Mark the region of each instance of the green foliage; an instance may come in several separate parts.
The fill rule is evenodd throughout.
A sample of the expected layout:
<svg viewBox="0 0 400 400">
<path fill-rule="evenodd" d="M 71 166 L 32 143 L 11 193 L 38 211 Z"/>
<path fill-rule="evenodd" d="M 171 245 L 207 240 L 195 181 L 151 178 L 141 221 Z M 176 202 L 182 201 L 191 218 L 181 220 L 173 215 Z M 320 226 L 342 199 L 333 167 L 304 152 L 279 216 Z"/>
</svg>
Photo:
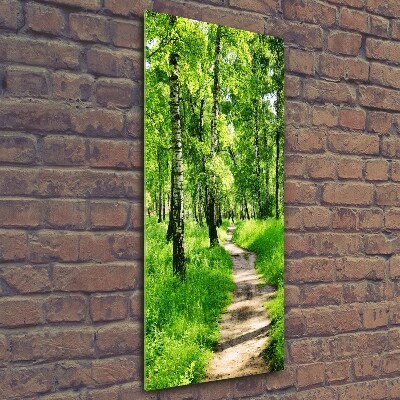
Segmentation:
<svg viewBox="0 0 400 400">
<path fill-rule="evenodd" d="M 283 287 L 284 281 L 284 239 L 283 220 L 269 219 L 264 221 L 252 220 L 237 223 L 237 227 L 234 233 L 233 240 L 239 245 L 257 253 L 256 266 L 259 273 L 261 273 L 266 283 L 276 286 L 277 290 L 273 299 L 265 305 L 268 310 L 270 315 L 271 323 L 268 333 L 270 340 L 264 352 L 265 358 L 269 362 L 271 370 L 275 371 L 283 369 L 284 365 L 284 291 Z"/>
<path fill-rule="evenodd" d="M 155 218 L 147 216 L 145 245 L 146 249 L 145 272 L 146 291 L 145 296 L 145 358 L 146 390 L 183 385 L 201 381 L 204 376 L 207 364 L 217 343 L 219 334 L 218 319 L 231 300 L 231 292 L 234 287 L 231 273 L 232 261 L 228 253 L 220 246 L 209 249 L 208 244 L 207 227 L 201 228 L 192 221 L 187 221 L 185 225 L 185 248 L 187 260 L 187 272 L 185 284 L 172 275 L 172 251 L 171 244 L 165 244 L 166 223 L 158 223 Z"/>
</svg>

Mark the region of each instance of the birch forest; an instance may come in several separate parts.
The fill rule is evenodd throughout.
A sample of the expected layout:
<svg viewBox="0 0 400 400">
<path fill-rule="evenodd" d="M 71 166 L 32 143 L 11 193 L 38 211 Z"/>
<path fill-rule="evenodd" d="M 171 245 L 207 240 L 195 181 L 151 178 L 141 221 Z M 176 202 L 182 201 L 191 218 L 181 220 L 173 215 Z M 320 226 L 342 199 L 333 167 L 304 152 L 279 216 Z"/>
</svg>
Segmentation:
<svg viewBox="0 0 400 400">
<path fill-rule="evenodd" d="M 231 300 L 234 287 L 232 276 L 232 259 L 223 247 L 228 225 L 237 225 L 238 236 L 244 223 L 280 224 L 281 239 L 280 249 L 283 258 L 283 179 L 284 105 L 283 42 L 278 38 L 149 11 L 147 11 L 145 21 L 145 269 L 145 331 L 146 389 L 154 389 L 203 381 L 209 360 L 218 342 L 218 319 Z M 283 287 L 283 264 L 277 282 L 269 282 L 278 289 Z"/>
</svg>

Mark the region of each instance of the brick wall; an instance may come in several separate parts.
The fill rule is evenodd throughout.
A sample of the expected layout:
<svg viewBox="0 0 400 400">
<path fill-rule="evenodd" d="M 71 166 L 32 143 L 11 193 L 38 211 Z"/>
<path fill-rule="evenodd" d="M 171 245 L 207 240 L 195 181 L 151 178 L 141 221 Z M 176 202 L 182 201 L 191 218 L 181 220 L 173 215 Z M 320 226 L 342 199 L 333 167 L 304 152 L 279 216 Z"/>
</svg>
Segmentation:
<svg viewBox="0 0 400 400">
<path fill-rule="evenodd" d="M 400 176 L 400 4 L 398 0 L 184 0 L 46 0 L 36 1 L 0 0 L 0 231 L 0 397 L 6 399 L 88 400 L 271 399 L 331 399 L 342 400 L 400 398 Z M 278 373 L 149 393 L 142 392 L 142 211 L 143 13 L 146 8 L 281 36 L 286 44 L 286 139 L 285 158 L 286 180 L 286 370 Z"/>
</svg>

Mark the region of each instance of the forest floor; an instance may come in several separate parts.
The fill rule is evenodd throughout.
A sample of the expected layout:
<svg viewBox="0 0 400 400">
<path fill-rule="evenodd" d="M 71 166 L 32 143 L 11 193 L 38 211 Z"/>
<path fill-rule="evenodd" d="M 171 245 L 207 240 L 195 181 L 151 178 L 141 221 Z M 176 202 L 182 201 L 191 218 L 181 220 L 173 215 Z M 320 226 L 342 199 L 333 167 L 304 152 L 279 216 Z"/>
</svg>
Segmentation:
<svg viewBox="0 0 400 400">
<path fill-rule="evenodd" d="M 256 254 L 248 251 L 232 243 L 232 236 L 235 228 L 232 224 L 227 231 L 227 239 L 224 245 L 225 249 L 231 254 L 233 262 L 233 274 L 236 287 L 233 295 L 233 299 L 227 310 L 223 315 L 220 322 L 220 337 L 217 350 L 208 367 L 205 381 L 210 381 L 264 373 L 269 372 L 269 367 L 261 355 L 268 342 L 269 338 L 266 334 L 270 323 L 266 310 L 263 306 L 273 295 L 275 291 L 273 286 L 263 284 L 255 269 Z"/>
</svg>

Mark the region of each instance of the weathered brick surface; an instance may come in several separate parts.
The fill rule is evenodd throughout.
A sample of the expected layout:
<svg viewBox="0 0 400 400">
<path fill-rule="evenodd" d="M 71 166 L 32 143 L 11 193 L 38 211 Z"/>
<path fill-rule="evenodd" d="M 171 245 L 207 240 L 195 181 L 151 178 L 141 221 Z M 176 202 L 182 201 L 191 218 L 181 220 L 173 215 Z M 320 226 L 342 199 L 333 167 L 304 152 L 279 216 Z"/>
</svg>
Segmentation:
<svg viewBox="0 0 400 400">
<path fill-rule="evenodd" d="M 0 238 L 0 397 L 5 399 L 84 400 L 173 400 L 262 399 L 394 399 L 400 397 L 400 309 L 398 302 L 400 291 L 400 92 L 400 8 L 398 0 L 186 0 L 0 0 Z M 147 393 L 142 390 L 143 296 L 142 242 L 143 214 L 143 14 L 147 8 L 284 37 L 286 45 L 285 62 L 285 203 L 286 361 L 284 372 Z"/>
</svg>

